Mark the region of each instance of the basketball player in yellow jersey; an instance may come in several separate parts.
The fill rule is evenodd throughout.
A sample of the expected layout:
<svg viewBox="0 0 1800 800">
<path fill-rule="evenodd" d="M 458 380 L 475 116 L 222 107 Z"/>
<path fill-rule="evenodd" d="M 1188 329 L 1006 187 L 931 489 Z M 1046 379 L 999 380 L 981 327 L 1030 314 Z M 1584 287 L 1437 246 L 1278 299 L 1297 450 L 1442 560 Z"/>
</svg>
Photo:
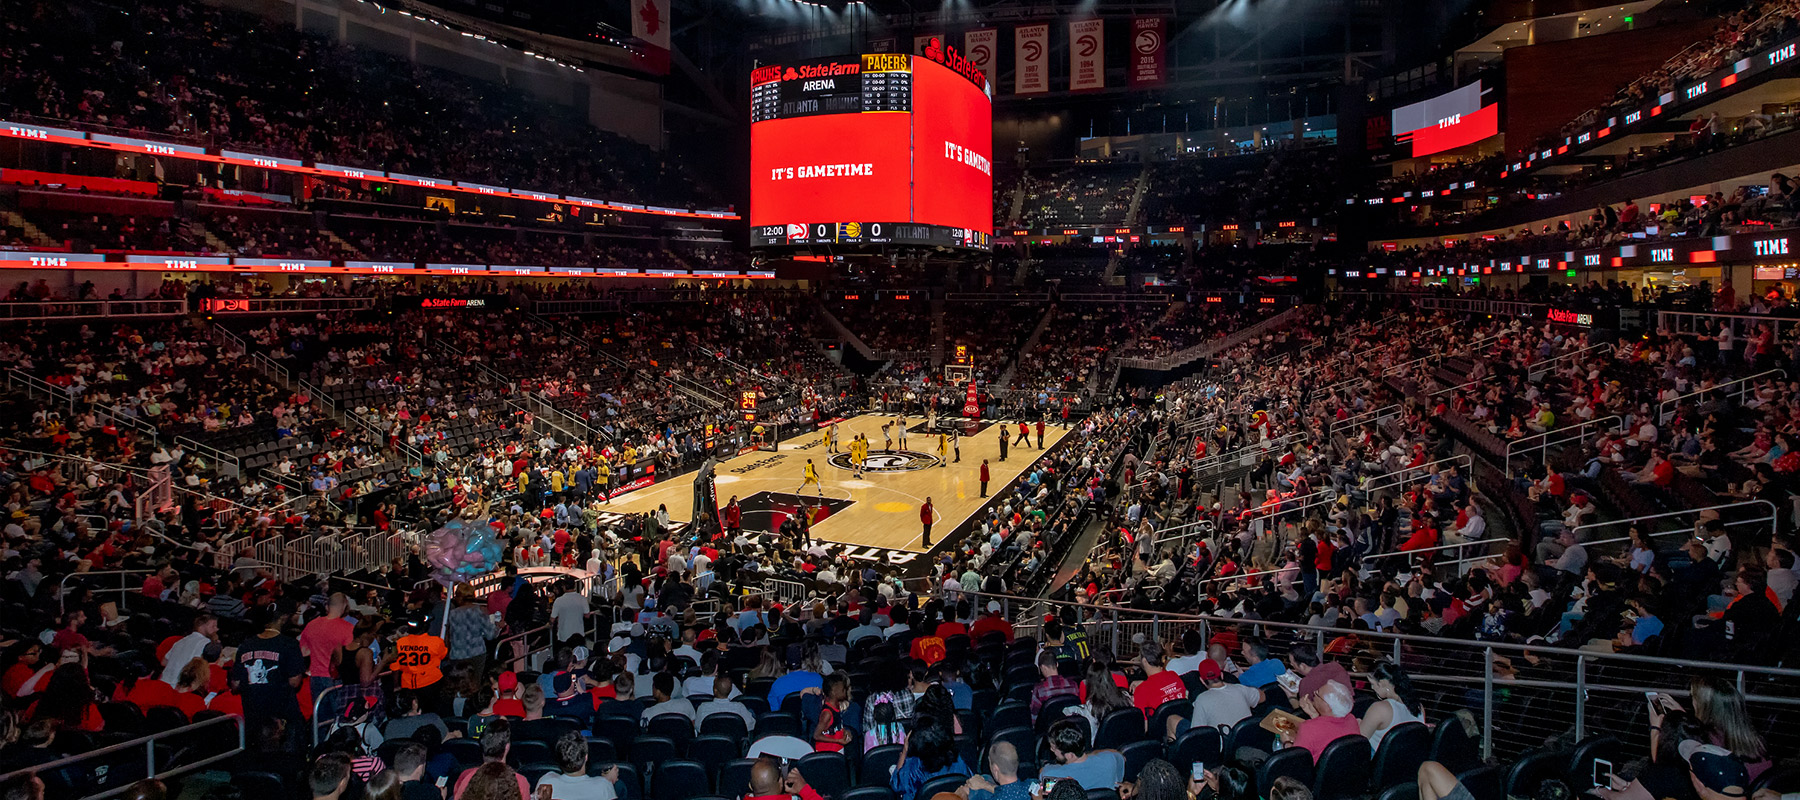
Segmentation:
<svg viewBox="0 0 1800 800">
<path fill-rule="evenodd" d="M 812 460 L 809 458 L 803 468 L 803 482 L 796 493 L 803 492 L 805 486 L 809 484 L 814 485 L 818 494 L 822 497 L 822 486 L 815 466 Z"/>
<path fill-rule="evenodd" d="M 940 467 L 946 467 L 948 462 L 949 450 L 949 435 L 946 433 L 939 433 L 938 438 L 938 452 L 940 459 Z"/>
<path fill-rule="evenodd" d="M 826 453 L 835 452 L 834 445 L 835 424 L 824 429 L 822 435 L 822 444 Z"/>
<path fill-rule="evenodd" d="M 851 444 L 851 456 L 853 472 L 853 476 L 859 480 L 862 476 L 863 465 L 869 453 L 869 442 L 863 434 L 858 434 Z"/>
</svg>

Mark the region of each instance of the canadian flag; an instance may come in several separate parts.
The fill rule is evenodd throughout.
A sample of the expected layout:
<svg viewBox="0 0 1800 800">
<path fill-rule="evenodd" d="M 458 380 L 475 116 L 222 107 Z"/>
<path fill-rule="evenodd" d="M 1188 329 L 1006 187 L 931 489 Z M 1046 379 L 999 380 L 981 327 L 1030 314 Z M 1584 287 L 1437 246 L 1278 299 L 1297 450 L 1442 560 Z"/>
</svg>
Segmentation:
<svg viewBox="0 0 1800 800">
<path fill-rule="evenodd" d="M 644 60 L 648 69 L 657 74 L 667 74 L 669 69 L 670 35 L 670 0 L 631 0 L 633 36 L 644 44 Z"/>
</svg>

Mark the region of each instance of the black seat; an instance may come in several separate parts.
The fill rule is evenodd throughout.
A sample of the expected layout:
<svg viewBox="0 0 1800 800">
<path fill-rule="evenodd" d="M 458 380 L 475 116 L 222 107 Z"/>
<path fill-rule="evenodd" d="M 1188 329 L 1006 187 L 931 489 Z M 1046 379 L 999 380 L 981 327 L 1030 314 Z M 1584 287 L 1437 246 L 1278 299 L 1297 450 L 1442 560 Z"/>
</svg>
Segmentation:
<svg viewBox="0 0 1800 800">
<path fill-rule="evenodd" d="M 1209 769 L 1223 764 L 1222 751 L 1222 737 L 1218 729 L 1210 726 L 1204 726 L 1183 732 L 1169 748 L 1168 760 L 1184 774 L 1188 774 L 1193 763 L 1204 763 Z"/>
<path fill-rule="evenodd" d="M 741 716 L 734 713 L 714 713 L 701 720 L 700 731 L 702 736 L 713 735 L 727 737 L 738 741 L 742 741 L 748 738 L 749 728 Z"/>
<path fill-rule="evenodd" d="M 617 764 L 619 777 L 617 794 L 621 800 L 645 800 L 644 785 L 640 771 L 634 766 L 630 764 Z"/>
<path fill-rule="evenodd" d="M 997 730 L 992 734 L 989 745 L 1003 741 L 1011 743 L 1017 752 L 1021 761 L 1038 762 L 1036 755 L 1039 739 L 1030 727 L 1020 726 Z"/>
<path fill-rule="evenodd" d="M 1621 743 L 1614 737 L 1602 734 L 1589 737 L 1576 744 L 1564 769 L 1564 776 L 1570 786 L 1592 786 L 1594 760 L 1605 760 L 1617 767 L 1621 762 Z"/>
<path fill-rule="evenodd" d="M 940 793 L 953 793 L 968 780 L 968 776 L 960 774 L 949 774 L 936 777 L 923 784 L 912 800 L 927 800 Z"/>
<path fill-rule="evenodd" d="M 848 761 L 842 752 L 816 752 L 799 759 L 798 766 L 809 785 L 826 797 L 838 797 L 850 788 L 851 782 Z"/>
<path fill-rule="evenodd" d="M 667 738 L 673 742 L 678 753 L 685 754 L 690 740 L 694 737 L 694 726 L 690 719 L 680 714 L 666 713 L 653 717 L 644 732 L 651 736 Z"/>
<path fill-rule="evenodd" d="M 631 747 L 632 743 L 641 733 L 640 722 L 637 718 L 600 716 L 595 719 L 593 726 L 595 736 L 610 741 L 619 759 L 628 760 L 632 758 Z"/>
<path fill-rule="evenodd" d="M 1504 779 L 1506 775 L 1506 767 L 1497 765 L 1474 768 L 1457 773 L 1458 780 L 1471 794 L 1477 800 L 1501 800 L 1505 799 Z"/>
<path fill-rule="evenodd" d="M 886 785 L 880 786 L 864 786 L 852 789 L 841 796 L 836 800 L 897 800 L 895 793 Z"/>
<path fill-rule="evenodd" d="M 709 775 L 717 775 L 726 763 L 742 757 L 743 751 L 741 740 L 723 736 L 706 735 L 695 738 L 690 742 L 688 752 L 689 758 L 706 766 Z"/>
<path fill-rule="evenodd" d="M 750 792 L 750 781 L 751 769 L 757 763 L 757 759 L 737 759 L 726 763 L 718 776 L 717 793 L 724 796 L 738 798 Z M 887 777 L 884 772 L 883 779 Z"/>
<path fill-rule="evenodd" d="M 858 785 L 863 787 L 888 786 L 890 767 L 898 767 L 899 757 L 905 746 L 896 744 L 878 746 L 865 752 L 858 770 Z"/>
<path fill-rule="evenodd" d="M 1167 720 L 1171 717 L 1186 717 L 1191 714 L 1193 707 L 1193 701 L 1186 699 L 1167 701 L 1160 705 L 1151 716 L 1147 730 L 1149 737 L 1160 740 L 1167 734 Z"/>
<path fill-rule="evenodd" d="M 605 739 L 591 737 L 587 739 L 588 761 L 589 767 L 597 774 L 601 766 L 618 762 L 617 752 L 612 743 Z"/>
<path fill-rule="evenodd" d="M 1118 749 L 1129 743 L 1142 740 L 1145 736 L 1144 719 L 1143 713 L 1135 708 L 1126 708 L 1109 713 L 1100 723 L 1094 741 L 1094 749 Z"/>
<path fill-rule="evenodd" d="M 529 764 L 546 763 L 554 764 L 557 760 L 550 745 L 544 742 L 535 740 L 513 741 L 507 754 L 507 763 L 517 768 L 521 765 Z"/>
<path fill-rule="evenodd" d="M 1028 704 L 1009 701 L 1000 704 L 986 724 L 986 729 L 990 731 L 997 731 L 1014 727 L 1024 727 L 1030 730 L 1033 726 Z"/>
<path fill-rule="evenodd" d="M 1476 740 L 1469 735 L 1459 720 L 1448 719 L 1436 726 L 1432 742 L 1431 759 L 1443 765 L 1457 775 L 1482 765 Z"/>
<path fill-rule="evenodd" d="M 1378 793 L 1398 784 L 1416 780 L 1419 767 L 1429 758 L 1432 736 L 1430 729 L 1422 723 L 1411 722 L 1391 727 L 1385 735 L 1373 761 L 1371 787 Z"/>
<path fill-rule="evenodd" d="M 1507 769 L 1503 785 L 1506 797 L 1536 797 L 1539 787 L 1545 779 L 1559 776 L 1569 754 L 1565 751 L 1539 750 L 1525 755 Z"/>
<path fill-rule="evenodd" d="M 711 781 L 705 765 L 693 760 L 669 760 L 656 763 L 651 783 L 651 797 L 655 800 L 686 800 L 708 793 L 711 789 Z"/>
<path fill-rule="evenodd" d="M 678 759 L 679 755 L 675 743 L 667 738 L 647 735 L 634 738 L 631 747 L 631 760 L 638 768 L 641 773 L 652 773 L 656 765 L 666 761 Z"/>
<path fill-rule="evenodd" d="M 1161 757 L 1164 748 L 1160 741 L 1150 740 L 1142 740 L 1129 743 L 1120 749 L 1120 753 L 1125 758 L 1124 780 L 1135 782 L 1140 771 L 1150 760 Z"/>
<path fill-rule="evenodd" d="M 465 738 L 445 740 L 442 744 L 443 751 L 453 757 L 458 765 L 465 769 L 479 766 L 483 760 L 479 741 Z"/>
<path fill-rule="evenodd" d="M 1267 752 L 1275 750 L 1275 739 L 1273 734 L 1260 726 L 1261 719 L 1253 715 L 1234 724 L 1225 737 L 1222 749 L 1225 760 L 1229 761 L 1235 758 L 1238 750 L 1245 747 L 1261 750 Z"/>
<path fill-rule="evenodd" d="M 1322 750 L 1313 776 L 1312 789 L 1315 800 L 1351 800 L 1364 794 L 1369 785 L 1372 765 L 1372 752 L 1368 739 L 1360 735 L 1347 735 L 1332 741 Z"/>
<path fill-rule="evenodd" d="M 1080 702 L 1077 696 L 1072 694 L 1054 696 L 1045 702 L 1041 708 L 1033 726 L 1035 731 L 1040 735 L 1044 735 L 1051 725 L 1067 717 L 1066 710 L 1078 706 Z"/>
<path fill-rule="evenodd" d="M 1308 750 L 1298 747 L 1291 747 L 1277 751 L 1261 764 L 1257 771 L 1256 780 L 1256 792 L 1265 796 L 1275 780 L 1282 777 L 1292 778 L 1303 785 L 1309 785 L 1315 775 L 1311 754 Z"/>
<path fill-rule="evenodd" d="M 779 713 L 769 713 L 758 716 L 754 734 L 758 738 L 770 735 L 784 735 L 799 738 L 801 734 L 799 717 L 795 714 Z"/>
<path fill-rule="evenodd" d="M 1119 794 L 1115 789 L 1107 787 L 1088 789 L 1086 793 L 1087 800 L 1119 800 Z"/>
<path fill-rule="evenodd" d="M 1419 794 L 1418 783 L 1409 781 L 1393 785 L 1381 791 L 1377 796 L 1377 800 L 1418 800 Z"/>
<path fill-rule="evenodd" d="M 290 796 L 284 780 L 279 774 L 257 771 L 248 771 L 232 775 L 231 783 L 243 791 L 243 796 L 276 800 Z"/>
</svg>

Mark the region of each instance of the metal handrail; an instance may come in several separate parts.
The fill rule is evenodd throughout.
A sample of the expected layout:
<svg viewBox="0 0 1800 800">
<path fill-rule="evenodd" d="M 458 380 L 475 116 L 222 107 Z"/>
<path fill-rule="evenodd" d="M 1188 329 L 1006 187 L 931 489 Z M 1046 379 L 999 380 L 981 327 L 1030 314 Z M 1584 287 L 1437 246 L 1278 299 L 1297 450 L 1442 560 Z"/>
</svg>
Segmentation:
<svg viewBox="0 0 1800 800">
<path fill-rule="evenodd" d="M 1508 442 L 1504 456 L 1505 472 L 1508 479 L 1515 477 L 1512 463 L 1514 458 L 1520 457 L 1555 446 L 1573 443 L 1578 445 L 1586 440 L 1593 426 L 1609 421 L 1616 421 L 1620 424 L 1609 430 L 1619 430 L 1623 424 L 1622 418 L 1616 415 L 1609 416 L 1583 422 L 1571 427 L 1557 428 Z M 1516 446 L 1533 439 L 1543 439 L 1540 442 L 1515 450 Z M 1573 437 L 1565 436 L 1551 441 L 1550 437 L 1574 432 Z"/>
<path fill-rule="evenodd" d="M 1327 428 L 1328 435 L 1335 435 L 1342 430 L 1353 429 L 1369 423 L 1378 423 L 1382 420 L 1400 414 L 1401 404 L 1395 403 L 1348 417 L 1341 421 L 1332 421 Z"/>
<path fill-rule="evenodd" d="M 86 751 L 44 763 L 0 774 L 0 783 L 22 775 L 46 774 L 99 757 L 141 746 L 145 747 L 146 761 L 146 778 L 159 779 L 191 771 L 240 754 L 246 750 L 246 732 L 242 715 L 229 714 L 181 726 L 105 747 Z M 192 762 L 171 766 L 167 771 L 159 772 L 156 767 L 155 744 L 158 740 L 190 734 L 198 730 L 228 722 L 234 723 L 238 734 L 237 748 Z M 131 789 L 136 783 L 127 783 L 104 792 L 88 796 L 83 800 L 103 800 Z"/>
<path fill-rule="evenodd" d="M 1730 387 L 1747 387 L 1752 382 L 1778 375 L 1777 380 L 1786 379 L 1787 375 L 1785 369 L 1775 368 L 1756 374 L 1715 385 L 1708 388 L 1690 392 L 1660 403 L 1658 409 L 1658 424 L 1666 423 L 1674 414 L 1682 402 L 1694 399 L 1706 394 L 1726 390 Z M 1741 397 L 1745 393 L 1740 391 L 1737 396 Z"/>
<path fill-rule="evenodd" d="M 1368 483 L 1353 488 L 1354 490 L 1366 493 L 1384 490 L 1423 477 L 1431 468 L 1453 466 L 1468 469 L 1472 468 L 1472 458 L 1467 454 L 1458 454 L 1450 457 L 1422 464 L 1415 467 L 1404 467 L 1388 473 L 1370 478 Z M 1297 507 L 1289 509 L 1278 508 L 1267 516 L 1285 516 L 1336 502 L 1341 495 L 1334 493 L 1330 498 L 1305 503 Z M 1424 471 L 1417 475 L 1407 476 L 1407 472 Z M 1322 487 L 1315 495 L 1325 493 Z"/>
<path fill-rule="evenodd" d="M 523 641 L 533 634 L 552 630 L 553 624 L 548 623 L 539 627 L 526 630 L 497 639 L 494 644 L 492 652 L 492 657 L 495 663 L 499 663 L 501 648 L 505 644 L 515 641 Z"/>
<path fill-rule="evenodd" d="M 317 748 L 320 743 L 320 731 L 328 722 L 321 717 L 322 704 L 325 698 L 333 692 L 341 689 L 364 686 L 364 683 L 339 683 L 327 688 L 314 697 L 313 712 L 311 716 L 312 740 L 313 747 Z M 377 673 L 373 681 L 378 683 L 393 675 L 398 675 L 398 670 L 391 669 Z"/>
<path fill-rule="evenodd" d="M 1768 508 L 1768 515 L 1745 520 L 1722 522 L 1726 527 L 1767 522 L 1774 523 L 1778 518 L 1778 509 L 1772 501 L 1759 499 L 1720 504 L 1699 508 L 1660 513 L 1622 519 L 1589 523 L 1572 529 L 1580 542 L 1581 531 L 1618 525 L 1632 525 L 1645 521 L 1679 516 L 1694 515 L 1710 510 L 1716 511 L 1751 506 L 1763 506 Z M 1618 537 L 1590 542 L 1583 542 L 1584 547 L 1630 541 L 1628 536 Z M 1683 529 L 1645 534 L 1652 537 L 1689 532 Z"/>
<path fill-rule="evenodd" d="M 60 607 L 63 614 L 67 614 L 67 585 L 70 579 L 81 577 L 88 577 L 100 575 L 120 575 L 120 586 L 116 590 L 110 587 L 103 589 L 93 589 L 95 593 L 117 591 L 121 593 L 121 606 L 124 605 L 123 596 L 129 593 L 124 576 L 130 574 L 150 574 L 157 571 L 150 569 L 137 569 L 133 570 L 112 570 L 92 572 L 74 572 L 64 576 L 59 582 L 58 594 Z"/>
<path fill-rule="evenodd" d="M 1610 351 L 1614 346 L 1610 343 L 1604 343 L 1591 345 L 1572 351 L 1556 355 L 1545 360 L 1533 363 L 1527 366 L 1527 380 L 1533 380 L 1549 371 L 1548 367 L 1555 363 L 1576 358 L 1596 350 L 1606 349 Z"/>
</svg>

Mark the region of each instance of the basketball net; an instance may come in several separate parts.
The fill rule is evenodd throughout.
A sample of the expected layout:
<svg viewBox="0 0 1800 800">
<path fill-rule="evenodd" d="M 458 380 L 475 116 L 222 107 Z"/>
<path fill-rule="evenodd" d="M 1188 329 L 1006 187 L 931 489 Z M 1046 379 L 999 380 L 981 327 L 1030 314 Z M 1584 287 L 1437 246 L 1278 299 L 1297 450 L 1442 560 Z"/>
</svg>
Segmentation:
<svg viewBox="0 0 1800 800">
<path fill-rule="evenodd" d="M 967 392 L 965 404 L 962 410 L 963 416 L 970 419 L 980 419 L 980 411 L 977 399 L 977 389 L 976 384 L 972 379 L 967 386 Z"/>
</svg>

